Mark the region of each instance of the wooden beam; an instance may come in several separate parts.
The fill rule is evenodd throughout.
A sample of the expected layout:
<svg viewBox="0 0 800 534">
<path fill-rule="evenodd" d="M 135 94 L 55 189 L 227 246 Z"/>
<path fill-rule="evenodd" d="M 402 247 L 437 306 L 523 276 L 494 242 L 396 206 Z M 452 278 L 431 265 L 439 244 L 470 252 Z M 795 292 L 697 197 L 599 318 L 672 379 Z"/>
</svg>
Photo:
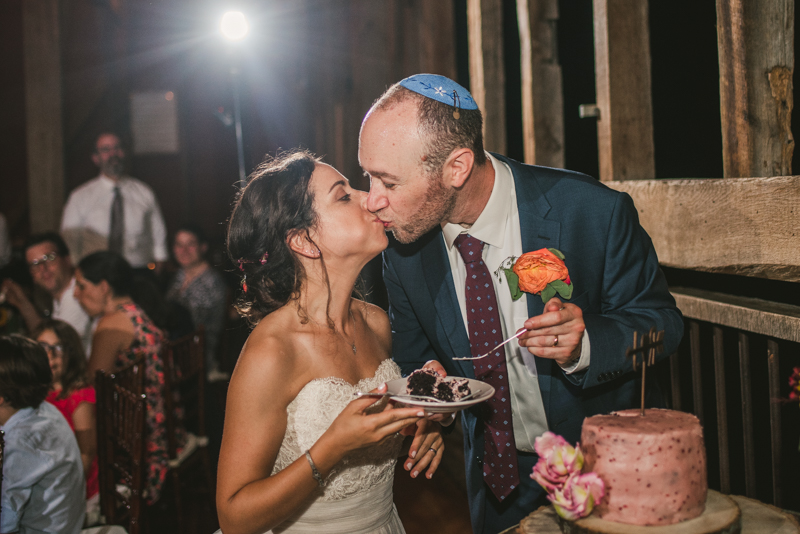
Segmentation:
<svg viewBox="0 0 800 534">
<path fill-rule="evenodd" d="M 505 153 L 507 148 L 505 109 L 505 78 L 503 62 L 502 0 L 468 0 L 467 7 L 469 43 L 469 56 L 471 92 L 484 117 L 484 143 L 487 150 Z"/>
<path fill-rule="evenodd" d="M 800 176 L 765 178 L 691 179 L 607 182 L 610 187 L 630 194 L 634 199 L 641 223 L 652 239 L 662 265 L 687 269 L 744 275 L 796 282 L 800 281 Z"/>
<path fill-rule="evenodd" d="M 521 74 L 522 92 L 524 152 L 526 163 L 560 168 L 564 166 L 564 136 L 562 74 L 558 60 L 556 26 L 559 17 L 557 0 L 517 0 L 517 13 L 521 51 Z"/>
<path fill-rule="evenodd" d="M 27 162 L 31 229 L 33 233 L 59 229 L 64 200 L 64 168 L 61 94 L 62 80 L 61 65 L 59 0 L 37 0 L 23 2 L 23 37 Z"/>
<path fill-rule="evenodd" d="M 673 287 L 670 291 L 676 300 L 677 306 L 686 318 L 704 321 L 744 331 L 772 337 L 793 342 L 800 342 L 800 306 L 796 306 L 753 298 L 736 296 L 692 288 Z"/>
<path fill-rule="evenodd" d="M 650 54 L 648 20 L 648 3 L 640 0 L 594 0 L 594 21 L 597 106 L 600 112 L 598 120 L 598 136 L 600 179 L 604 181 L 616 180 L 655 179 L 654 149 L 652 115 Z"/>
<path fill-rule="evenodd" d="M 793 106 L 794 33 L 794 0 L 717 0 L 717 20 L 723 148 L 723 161 L 725 177 L 770 176 L 784 176 L 792 173 L 791 166 L 794 144 L 791 128 L 791 114 Z"/>
<path fill-rule="evenodd" d="M 418 59 L 420 72 L 440 74 L 456 80 L 455 20 L 453 0 L 438 0 L 434 2 L 427 0 L 416 0 L 418 17 L 411 19 L 419 28 L 419 44 Z"/>
</svg>

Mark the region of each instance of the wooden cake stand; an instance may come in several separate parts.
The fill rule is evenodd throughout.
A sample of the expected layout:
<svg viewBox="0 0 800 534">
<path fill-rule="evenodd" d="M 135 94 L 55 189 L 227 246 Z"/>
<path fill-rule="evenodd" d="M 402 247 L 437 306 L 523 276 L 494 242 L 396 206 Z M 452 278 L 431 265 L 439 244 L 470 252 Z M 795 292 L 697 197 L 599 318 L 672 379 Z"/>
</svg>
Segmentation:
<svg viewBox="0 0 800 534">
<path fill-rule="evenodd" d="M 574 522 L 565 521 L 559 518 L 552 506 L 545 506 L 532 513 L 521 522 L 519 526 L 507 530 L 500 534 L 603 534 L 623 534 L 636 533 L 659 534 L 735 534 L 739 533 L 776 534 L 796 534 L 800 533 L 797 521 L 790 515 L 776 508 L 745 497 L 729 497 L 709 489 L 704 513 L 699 517 L 672 525 L 646 527 L 606 521 L 593 516 Z"/>
</svg>

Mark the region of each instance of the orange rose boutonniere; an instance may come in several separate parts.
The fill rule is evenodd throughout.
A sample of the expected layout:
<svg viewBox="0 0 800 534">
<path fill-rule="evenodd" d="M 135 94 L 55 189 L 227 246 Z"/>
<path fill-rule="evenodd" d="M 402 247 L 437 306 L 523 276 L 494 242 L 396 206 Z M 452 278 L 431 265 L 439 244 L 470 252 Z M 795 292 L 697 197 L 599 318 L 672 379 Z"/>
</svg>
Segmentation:
<svg viewBox="0 0 800 534">
<path fill-rule="evenodd" d="M 542 300 L 546 303 L 557 294 L 565 299 L 571 299 L 573 288 L 567 268 L 564 261 L 565 257 L 559 250 L 552 248 L 544 248 L 539 250 L 526 253 L 518 258 L 509 258 L 500 267 L 504 272 L 507 279 L 513 300 L 518 300 L 524 292 L 541 295 Z"/>
</svg>

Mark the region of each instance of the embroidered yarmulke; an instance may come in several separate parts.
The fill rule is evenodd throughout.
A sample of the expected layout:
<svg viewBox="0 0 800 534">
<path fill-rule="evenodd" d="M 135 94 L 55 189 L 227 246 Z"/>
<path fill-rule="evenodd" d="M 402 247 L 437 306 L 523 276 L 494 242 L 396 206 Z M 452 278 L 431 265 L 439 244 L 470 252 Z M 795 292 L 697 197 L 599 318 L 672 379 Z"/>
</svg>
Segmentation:
<svg viewBox="0 0 800 534">
<path fill-rule="evenodd" d="M 412 91 L 437 101 L 460 109 L 469 110 L 476 110 L 478 107 L 468 90 L 462 86 L 450 79 L 444 76 L 432 74 L 417 74 L 406 78 L 399 82 L 400 85 Z"/>
</svg>

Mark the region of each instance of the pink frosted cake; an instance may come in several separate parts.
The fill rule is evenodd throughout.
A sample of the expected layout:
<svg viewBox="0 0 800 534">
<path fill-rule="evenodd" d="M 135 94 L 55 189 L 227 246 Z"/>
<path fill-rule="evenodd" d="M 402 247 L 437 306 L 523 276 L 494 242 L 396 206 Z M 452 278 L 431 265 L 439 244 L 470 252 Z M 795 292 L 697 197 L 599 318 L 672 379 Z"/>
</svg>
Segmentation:
<svg viewBox="0 0 800 534">
<path fill-rule="evenodd" d="M 585 457 L 584 473 L 592 471 L 599 475 L 605 483 L 606 494 L 593 513 L 605 520 L 636 525 L 668 525 L 699 516 L 704 510 L 707 492 L 706 461 L 703 433 L 699 421 L 694 415 L 672 410 L 648 409 L 645 416 L 640 415 L 639 409 L 589 417 L 584 420 L 580 445 Z"/>
</svg>

